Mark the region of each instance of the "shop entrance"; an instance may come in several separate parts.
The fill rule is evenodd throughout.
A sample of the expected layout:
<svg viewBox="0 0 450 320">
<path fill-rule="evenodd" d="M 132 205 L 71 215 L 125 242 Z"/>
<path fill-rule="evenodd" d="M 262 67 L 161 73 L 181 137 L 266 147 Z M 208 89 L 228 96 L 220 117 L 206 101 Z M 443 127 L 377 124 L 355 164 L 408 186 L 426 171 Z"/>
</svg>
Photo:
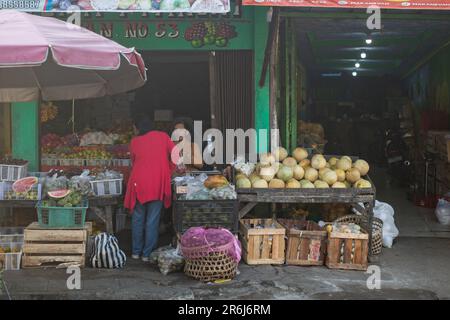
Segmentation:
<svg viewBox="0 0 450 320">
<path fill-rule="evenodd" d="M 366 25 L 367 15 L 355 13 L 332 14 L 324 15 L 322 10 L 316 9 L 298 18 L 285 18 L 281 27 L 280 54 L 282 63 L 279 72 L 281 126 L 284 140 L 290 145 L 301 145 L 305 147 L 316 148 L 319 153 L 353 155 L 366 159 L 374 164 L 386 166 L 397 158 L 385 154 L 390 134 L 400 137 L 398 142 L 404 150 L 402 157 L 413 162 L 423 147 L 421 135 L 430 130 L 448 130 L 450 107 L 448 96 L 450 73 L 448 61 L 450 32 L 450 22 L 444 13 L 422 13 L 418 15 L 401 14 L 395 16 L 389 13 L 383 14 L 382 30 L 369 30 Z M 430 122 L 425 119 L 441 119 Z"/>
<path fill-rule="evenodd" d="M 131 107 L 131 116 L 145 114 L 156 121 L 161 129 L 168 131 L 171 130 L 169 120 L 180 117 L 187 117 L 193 120 L 202 121 L 203 130 L 213 127 L 221 129 L 250 128 L 253 122 L 252 57 L 251 51 L 208 52 L 168 51 L 162 51 L 154 52 L 149 51 L 142 53 L 149 68 L 148 74 L 149 80 L 145 86 L 136 91 L 134 101 Z"/>
</svg>

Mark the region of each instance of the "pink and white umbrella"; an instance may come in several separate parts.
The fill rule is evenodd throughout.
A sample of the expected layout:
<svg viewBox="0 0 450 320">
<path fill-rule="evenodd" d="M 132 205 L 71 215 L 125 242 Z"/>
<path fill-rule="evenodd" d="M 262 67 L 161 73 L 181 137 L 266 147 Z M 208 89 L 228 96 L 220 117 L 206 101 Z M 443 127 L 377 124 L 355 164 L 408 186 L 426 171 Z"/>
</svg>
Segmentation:
<svg viewBox="0 0 450 320">
<path fill-rule="evenodd" d="M 84 28 L 79 27 L 54 18 L 38 16 L 11 10 L 0 10 L 0 102 L 17 102 L 34 101 L 39 99 L 48 100 L 68 100 L 98 97 L 126 92 L 140 87 L 146 82 L 146 71 L 143 59 L 133 48 L 126 48 L 114 42 Z"/>
</svg>

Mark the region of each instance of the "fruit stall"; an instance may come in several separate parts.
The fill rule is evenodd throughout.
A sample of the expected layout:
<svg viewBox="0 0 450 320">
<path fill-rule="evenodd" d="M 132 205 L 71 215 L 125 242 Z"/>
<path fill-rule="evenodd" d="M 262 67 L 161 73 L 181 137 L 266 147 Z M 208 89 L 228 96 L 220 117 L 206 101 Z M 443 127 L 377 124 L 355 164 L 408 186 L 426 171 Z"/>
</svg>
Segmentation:
<svg viewBox="0 0 450 320">
<path fill-rule="evenodd" d="M 16 159 L 6 158 L 0 160 L 2 178 L 0 182 L 0 207 L 9 208 L 37 208 L 39 220 L 44 208 L 52 208 L 48 212 L 78 208 L 85 209 L 82 219 L 84 222 L 88 206 L 105 224 L 107 232 L 113 233 L 113 218 L 114 208 L 120 205 L 122 201 L 124 176 L 121 172 L 106 168 L 96 167 L 89 169 L 81 167 L 61 167 L 53 168 L 46 172 L 28 172 L 28 165 L 26 161 Z M 103 208 L 103 210 L 97 210 L 93 208 Z"/>
<path fill-rule="evenodd" d="M 261 154 L 258 164 L 241 163 L 235 166 L 235 174 L 234 178 L 239 201 L 241 205 L 238 218 L 242 219 L 260 203 L 273 204 L 334 204 L 341 203 L 350 205 L 361 215 L 367 217 L 362 225 L 365 230 L 373 230 L 373 208 L 376 197 L 376 189 L 368 175 L 369 165 L 365 160 L 347 156 L 332 156 L 317 154 L 309 154 L 305 148 L 295 148 L 291 157 L 284 148 L 279 148 L 273 153 Z M 372 240 L 372 233 L 366 233 L 370 251 Z"/>
</svg>

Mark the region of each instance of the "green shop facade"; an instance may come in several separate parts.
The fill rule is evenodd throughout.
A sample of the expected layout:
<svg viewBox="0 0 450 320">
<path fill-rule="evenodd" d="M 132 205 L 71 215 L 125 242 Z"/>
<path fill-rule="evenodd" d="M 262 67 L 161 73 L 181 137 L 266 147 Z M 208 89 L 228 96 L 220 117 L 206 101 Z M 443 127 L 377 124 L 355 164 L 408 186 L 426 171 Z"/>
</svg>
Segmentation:
<svg viewBox="0 0 450 320">
<path fill-rule="evenodd" d="M 269 26 L 267 8 L 259 7 L 242 7 L 236 4 L 227 15 L 157 14 L 127 13 L 81 14 L 81 25 L 127 47 L 134 47 L 140 52 L 185 52 L 189 53 L 202 52 L 211 57 L 210 80 L 211 126 L 219 128 L 268 129 L 270 125 L 269 76 L 265 77 L 264 84 L 260 80 L 265 57 Z M 9 125 L 3 121 L 3 140 L 10 140 L 9 148 L 3 145 L 2 153 L 10 152 L 13 157 L 29 160 L 29 171 L 38 171 L 40 166 L 40 124 L 39 101 L 23 103 L 11 103 L 6 116 L 11 119 Z M 195 32 L 199 32 L 198 24 L 222 29 L 218 37 L 195 40 Z M 148 75 L 150 84 L 152 80 L 152 63 L 148 63 Z M 63 20 L 67 15 L 59 16 Z"/>
</svg>

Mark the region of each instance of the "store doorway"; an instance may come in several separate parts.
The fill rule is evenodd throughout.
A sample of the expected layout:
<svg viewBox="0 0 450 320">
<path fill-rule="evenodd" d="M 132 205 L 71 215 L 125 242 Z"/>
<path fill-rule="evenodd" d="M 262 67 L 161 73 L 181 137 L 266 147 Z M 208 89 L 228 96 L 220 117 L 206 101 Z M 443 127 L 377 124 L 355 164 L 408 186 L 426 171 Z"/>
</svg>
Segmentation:
<svg viewBox="0 0 450 320">
<path fill-rule="evenodd" d="M 280 116 L 284 141 L 297 138 L 296 145 L 311 148 L 312 152 L 339 156 L 346 155 L 365 159 L 370 165 L 369 175 L 377 189 L 377 200 L 391 204 L 395 209 L 401 232 L 423 235 L 422 230 L 433 232 L 442 231 L 448 232 L 449 228 L 438 223 L 432 210 L 424 210 L 420 207 L 434 207 L 437 199 L 450 191 L 450 184 L 448 159 L 442 150 L 446 151 L 443 137 L 450 129 L 450 41 L 450 20 L 447 12 L 394 13 L 387 11 L 382 15 L 382 30 L 368 30 L 366 23 L 367 15 L 357 10 L 336 11 L 332 10 L 311 9 L 307 12 L 298 13 L 299 17 L 286 16 L 281 27 L 279 85 L 280 89 Z M 411 225 L 402 221 L 414 221 Z"/>
<path fill-rule="evenodd" d="M 131 108 L 131 113 L 133 117 L 144 114 L 155 120 L 160 128 L 170 132 L 170 121 L 179 117 L 186 117 L 196 121 L 202 121 L 203 131 L 209 128 L 228 129 L 240 128 L 247 129 L 251 127 L 253 122 L 253 75 L 252 51 L 201 52 L 173 51 L 152 52 L 148 51 L 143 53 L 148 69 L 149 82 L 143 87 L 136 91 L 134 101 Z"/>
</svg>

